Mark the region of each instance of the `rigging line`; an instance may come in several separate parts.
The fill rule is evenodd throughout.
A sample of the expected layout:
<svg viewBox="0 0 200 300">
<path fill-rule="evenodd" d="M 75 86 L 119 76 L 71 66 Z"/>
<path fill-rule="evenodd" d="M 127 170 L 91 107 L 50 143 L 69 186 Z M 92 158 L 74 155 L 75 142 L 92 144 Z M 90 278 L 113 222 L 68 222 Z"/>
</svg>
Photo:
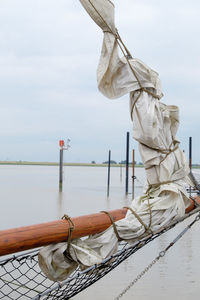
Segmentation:
<svg viewBox="0 0 200 300">
<path fill-rule="evenodd" d="M 114 35 L 116 38 L 118 45 L 121 46 L 119 43 L 119 41 L 120 41 L 124 48 L 127 53 L 128 56 L 131 57 L 133 56 L 130 53 L 130 52 L 125 45 L 122 40 L 116 28 L 115 27 L 116 32 L 114 32 L 107 22 L 99 12 L 91 1 L 92 0 L 89 0 L 89 2 L 90 4 L 97 14 L 101 19 L 107 27 L 109 29 L 108 31 L 104 31 L 104 32 L 108 32 Z M 121 47 L 120 47 L 122 51 L 123 55 L 124 53 Z M 126 56 L 125 54 L 124 56 Z"/>
<path fill-rule="evenodd" d="M 165 249 L 161 251 L 157 257 L 139 274 L 134 280 L 130 282 L 128 286 L 113 300 L 118 300 L 125 295 L 126 292 L 140 279 L 147 273 L 160 258 L 164 257 L 167 251 L 184 235 L 196 222 L 200 220 L 200 212 L 191 223 L 185 228 L 180 233 Z"/>
<path fill-rule="evenodd" d="M 84 273 L 86 277 L 87 275 L 94 270 L 98 269 L 102 269 L 103 265 L 106 263 L 110 263 L 111 267 L 109 270 L 105 270 L 105 272 L 101 275 L 100 273 L 99 277 L 95 278 L 95 276 L 87 286 L 91 285 L 111 271 L 126 259 L 144 246 L 158 237 L 162 234 L 176 226 L 179 223 L 183 221 L 194 214 L 198 212 L 200 212 L 200 207 L 199 207 L 188 213 L 182 217 L 172 222 L 167 226 L 162 228 L 153 234 L 154 235 L 151 234 L 138 241 L 133 244 L 118 251 L 116 253 L 109 257 L 105 259 L 98 265 L 94 265 L 83 271 L 77 270 L 77 272 L 68 278 L 63 281 L 59 283 L 57 282 L 55 286 L 49 288 L 42 293 L 31 299 L 33 300 L 37 300 L 41 299 L 42 296 L 46 296 L 57 290 L 62 287 L 63 287 L 67 284 L 69 284 L 78 277 L 80 278 Z M 81 283 L 79 289 L 75 291 L 70 293 L 70 297 L 71 297 L 77 294 L 87 287 L 81 285 Z M 119 258 L 119 261 L 116 261 L 116 263 L 112 263 L 113 259 L 116 260 Z M 120 256 L 124 254 L 124 258 L 123 256 L 120 260 Z M 125 252 L 126 252 L 128 253 L 126 255 Z M 68 299 L 70 298 L 65 298 Z"/>
<path fill-rule="evenodd" d="M 99 264 L 94 265 L 82 271 L 78 268 L 64 281 L 55 285 L 49 286 L 49 281 L 45 283 L 45 282 L 42 283 L 42 287 L 43 293 L 35 295 L 35 298 L 31 294 L 31 299 L 27 294 L 27 299 L 38 300 L 42 297 L 48 295 L 48 299 L 68 299 L 77 294 L 103 277 L 115 268 L 126 259 L 135 253 L 150 242 L 157 238 L 162 234 L 171 229 L 177 224 L 194 214 L 200 211 L 200 207 L 199 207 L 172 222 L 168 226 L 160 228 L 159 230 L 141 239 L 133 244 L 121 243 L 119 245 L 120 249 L 116 253 L 111 256 L 106 258 Z M 28 278 L 30 281 L 33 280 L 35 285 L 37 277 L 35 276 L 41 276 L 41 271 L 38 271 L 38 269 L 33 269 L 37 275 L 34 275 L 34 278 Z M 7 273 L 11 269 L 9 265 L 3 267 Z M 26 255 L 27 259 L 31 259 L 30 254 L 27 257 L 27 252 L 19 255 Z M 11 283 L 6 285 L 12 290 L 14 290 Z M 13 261 L 13 257 L 11 257 L 10 262 L 12 265 Z M 37 288 L 40 288 L 40 283 L 38 283 Z M 0 294 L 0 299 L 4 299 Z M 18 256 L 17 260 L 21 260 Z M 1 277 L 0 279 L 0 287 L 1 285 Z M 24 276 L 27 274 L 23 272 Z M 36 255 L 33 253 L 33 257 Z M 20 270 L 20 266 L 17 268 Z M 5 297 L 8 294 L 4 294 Z M 10 296 L 9 299 L 13 299 Z"/>
<path fill-rule="evenodd" d="M 124 56 L 134 76 L 138 83 L 140 90 L 145 92 L 151 95 L 152 97 L 157 99 L 160 100 L 160 97 L 153 93 L 147 89 L 143 87 L 136 73 L 136 72 L 130 62 L 129 59 L 133 57 L 132 56 L 130 52 L 125 45 L 122 40 L 119 34 L 117 29 L 115 27 L 115 31 L 117 32 L 113 32 L 112 27 L 111 29 L 109 25 L 106 21 L 93 4 L 90 0 L 89 1 L 90 4 L 97 14 L 101 19 L 102 20 L 109 30 L 104 32 L 109 32 L 115 36 L 116 40 L 116 41 Z M 126 54 L 124 51 L 125 48 Z M 124 50 L 123 48 L 124 46 Z"/>
</svg>

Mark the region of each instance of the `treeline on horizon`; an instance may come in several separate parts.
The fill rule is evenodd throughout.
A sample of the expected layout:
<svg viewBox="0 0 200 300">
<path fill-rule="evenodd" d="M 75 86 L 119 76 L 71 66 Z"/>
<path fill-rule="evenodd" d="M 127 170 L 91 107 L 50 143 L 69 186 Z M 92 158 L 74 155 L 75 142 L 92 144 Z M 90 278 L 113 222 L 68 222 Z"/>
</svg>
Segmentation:
<svg viewBox="0 0 200 300">
<path fill-rule="evenodd" d="M 113 164 L 126 164 L 126 160 L 123 160 L 119 162 L 117 162 L 113 160 L 111 160 L 110 163 Z M 141 162 L 134 161 L 135 166 L 136 165 L 143 165 L 143 163 Z M 104 161 L 104 162 L 101 163 L 103 164 L 108 164 L 108 161 Z M 131 164 L 132 166 L 133 162 L 129 162 L 130 166 Z M 97 162 L 93 161 L 91 162 L 95 164 Z"/>
<path fill-rule="evenodd" d="M 0 161 L 0 165 L 41 165 L 58 166 L 59 164 L 58 162 L 36 161 L 24 161 L 20 160 L 16 161 L 11 161 L 3 160 L 5 161 Z M 64 162 L 64 165 L 67 166 L 104 166 L 108 165 L 108 161 L 105 161 L 101 163 L 99 163 L 93 160 L 93 161 L 87 163 L 75 162 Z M 123 160 L 119 162 L 117 162 L 113 160 L 111 160 L 110 163 L 114 166 L 126 165 L 126 160 Z M 143 164 L 144 163 L 135 161 L 135 163 L 134 161 L 136 167 L 143 167 Z M 192 166 L 194 168 L 200 168 L 200 164 L 193 163 Z M 132 166 L 132 162 L 129 162 L 129 166 Z"/>
</svg>

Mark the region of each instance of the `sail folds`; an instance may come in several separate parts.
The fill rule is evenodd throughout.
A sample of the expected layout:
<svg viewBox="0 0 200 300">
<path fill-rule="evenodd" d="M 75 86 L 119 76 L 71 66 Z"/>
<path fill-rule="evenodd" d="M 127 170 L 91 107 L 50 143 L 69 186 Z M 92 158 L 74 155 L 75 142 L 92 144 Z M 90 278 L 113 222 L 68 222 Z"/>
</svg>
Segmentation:
<svg viewBox="0 0 200 300">
<path fill-rule="evenodd" d="M 160 100 L 163 96 L 159 74 L 138 59 L 133 58 L 128 55 L 119 56 L 119 36 L 115 29 L 114 16 L 114 7 L 110 0 L 80 0 L 86 10 L 104 33 L 102 49 L 97 72 L 97 81 L 99 90 L 109 99 L 114 99 L 130 93 L 130 113 L 133 124 L 133 137 L 138 141 L 140 153 L 144 164 L 147 180 L 147 185 L 143 195 L 133 200 L 125 218 L 115 223 L 119 237 L 130 243 L 165 226 L 171 221 L 184 215 L 185 209 L 190 203 L 184 185 L 188 178 L 189 169 L 183 152 L 180 148 L 176 135 L 179 125 L 179 110 L 177 106 L 164 104 Z M 83 269 L 99 262 L 116 251 L 119 243 L 118 237 L 112 226 L 104 232 L 90 237 L 84 240 L 78 239 L 72 241 L 68 254 L 66 256 L 67 243 L 61 243 L 44 247 L 39 254 L 39 261 L 41 269 L 52 280 L 64 280 L 79 264 Z"/>
</svg>

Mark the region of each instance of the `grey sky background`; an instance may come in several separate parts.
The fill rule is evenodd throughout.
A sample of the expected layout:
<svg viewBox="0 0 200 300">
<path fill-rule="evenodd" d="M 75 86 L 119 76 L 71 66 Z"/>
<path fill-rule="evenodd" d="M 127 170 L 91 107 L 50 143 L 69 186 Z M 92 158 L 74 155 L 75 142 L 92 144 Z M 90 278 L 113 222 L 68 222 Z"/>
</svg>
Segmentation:
<svg viewBox="0 0 200 300">
<path fill-rule="evenodd" d="M 109 149 L 112 149 L 112 158 L 117 161 L 125 159 L 125 148 L 126 132 L 133 128 L 129 114 L 129 95 L 116 100 L 110 100 L 101 95 L 97 88 L 96 77 L 96 70 L 100 54 L 103 35 L 101 31 L 86 13 L 78 0 L 0 0 L 0 95 L 1 115 L 0 120 L 1 138 L 0 160 L 58 161 L 58 140 L 71 138 L 71 149 L 65 153 L 65 162 L 89 162 L 93 160 L 101 162 L 107 159 Z M 123 39 L 134 56 L 142 60 L 159 73 L 162 81 L 164 96 L 162 101 L 167 104 L 179 105 L 181 122 L 177 137 L 181 140 L 181 147 L 188 153 L 188 142 L 189 136 L 193 136 L 193 162 L 200 163 L 200 128 L 199 124 L 200 114 L 200 44 L 199 40 L 200 32 L 200 2 L 195 0 L 188 1 L 182 0 L 120 0 L 114 1 L 116 8 L 116 25 Z M 137 148 L 137 143 L 131 140 L 131 148 Z M 141 160 L 137 150 L 136 161 Z"/>
</svg>

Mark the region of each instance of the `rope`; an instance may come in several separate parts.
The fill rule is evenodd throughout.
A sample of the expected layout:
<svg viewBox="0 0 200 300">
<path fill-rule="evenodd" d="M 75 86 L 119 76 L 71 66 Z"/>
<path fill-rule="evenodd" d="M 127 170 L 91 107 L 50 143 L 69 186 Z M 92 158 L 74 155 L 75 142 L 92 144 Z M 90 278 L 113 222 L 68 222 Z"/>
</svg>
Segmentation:
<svg viewBox="0 0 200 300">
<path fill-rule="evenodd" d="M 175 238 L 165 249 L 161 251 L 157 257 L 139 274 L 134 280 L 130 282 L 128 286 L 113 300 L 118 300 L 123 297 L 124 294 L 140 279 L 152 268 L 154 264 L 158 262 L 160 258 L 164 257 L 167 251 L 182 237 L 196 222 L 200 220 L 200 212 L 191 223 Z"/>
<path fill-rule="evenodd" d="M 163 154 L 167 154 L 167 155 L 173 152 L 178 149 L 178 145 L 181 143 L 175 140 L 173 140 L 170 145 L 169 148 L 170 149 L 163 149 L 155 148 L 145 144 L 141 143 L 140 144 L 147 147 L 148 148 L 155 151 L 159 152 Z M 171 149 L 171 146 L 174 144 L 175 145 L 173 149 Z"/>
<path fill-rule="evenodd" d="M 123 207 L 129 209 L 131 212 L 137 219 L 141 224 L 142 225 L 143 225 L 145 229 L 145 233 L 149 231 L 152 233 L 153 233 L 151 229 L 150 230 L 151 222 L 151 218 L 152 214 L 150 212 L 150 222 L 148 226 L 147 226 L 136 212 L 130 207 Z M 148 203 L 150 211 L 151 211 L 150 204 L 148 200 Z M 139 235 L 138 239 L 140 237 Z"/>
<path fill-rule="evenodd" d="M 90 4 L 94 10 L 104 23 L 107 26 L 108 30 L 104 30 L 104 32 L 108 32 L 115 36 L 116 40 L 116 41 L 124 56 L 133 74 L 137 81 L 140 88 L 141 92 L 143 91 L 149 94 L 156 99 L 160 100 L 160 97 L 147 89 L 143 87 L 136 73 L 129 60 L 132 56 L 130 52 L 125 45 L 122 40 L 118 32 L 117 28 L 115 28 L 115 32 L 113 32 L 112 27 L 111 29 L 109 25 L 106 21 L 93 4 L 90 0 L 89 1 Z M 125 48 L 126 54 L 124 51 Z"/>
<path fill-rule="evenodd" d="M 148 170 L 157 166 L 160 166 L 163 161 L 168 157 L 168 155 L 174 152 L 178 149 L 179 145 L 179 142 L 175 141 L 172 141 L 171 146 L 170 144 L 170 148 L 173 143 L 176 144 L 173 149 L 167 149 L 161 150 L 163 149 L 158 149 L 150 147 L 147 145 L 140 143 L 143 145 L 151 149 L 152 150 L 157 151 L 163 154 L 166 154 L 164 158 L 162 159 L 161 160 L 158 165 L 153 165 L 149 167 L 146 167 L 145 170 Z"/>
<path fill-rule="evenodd" d="M 132 114 L 136 104 L 140 97 L 142 93 L 142 91 L 140 88 L 139 93 L 135 101 L 134 102 L 134 103 L 131 108 L 131 118 L 133 121 L 132 117 Z M 137 91 L 136 90 L 136 92 L 137 92 Z"/>
<path fill-rule="evenodd" d="M 148 230 L 153 234 L 153 232 L 150 227 L 151 227 L 152 221 L 152 212 L 150 202 L 149 203 L 150 196 L 146 199 L 148 200 L 149 214 L 150 217 L 149 222 Z"/>
<path fill-rule="evenodd" d="M 133 57 L 132 56 L 130 52 L 122 40 L 121 36 L 120 36 L 118 31 L 116 27 L 115 29 L 115 33 L 103 17 L 96 8 L 93 3 L 89 0 L 89 2 L 92 7 L 96 13 L 101 19 L 107 27 L 109 29 L 103 31 L 104 33 L 107 32 L 115 36 L 116 40 L 116 41 L 124 56 L 133 74 L 137 81 L 140 88 L 138 91 L 139 91 L 139 94 L 131 108 L 131 116 L 132 118 L 132 113 L 136 103 L 139 99 L 143 91 L 150 95 L 154 98 L 160 100 L 160 97 L 148 89 L 143 87 L 136 73 L 136 72 L 131 64 L 129 59 Z M 166 154 L 166 156 L 160 163 L 172 152 L 176 150 L 179 147 L 177 146 L 173 149 L 166 149 L 162 150 L 158 149 L 152 149 L 160 152 Z M 155 166 L 151 166 L 151 167 L 145 169 L 149 169 Z M 126 54 L 124 51 L 125 48 Z M 146 145 L 145 145 L 145 146 L 149 147 Z"/>
<path fill-rule="evenodd" d="M 152 212 L 151 208 L 150 201 L 149 201 L 151 197 L 149 192 L 150 192 L 151 187 L 149 185 L 149 187 L 146 192 L 148 204 L 149 213 L 150 219 L 149 218 L 149 223 L 148 228 L 146 225 L 142 220 L 138 214 L 130 207 L 124 207 L 128 209 L 132 212 L 132 213 L 144 227 L 145 229 L 145 233 L 149 231 L 153 236 L 153 231 L 151 230 L 152 218 Z M 140 238 L 143 234 L 140 236 L 137 237 Z"/>
<path fill-rule="evenodd" d="M 20 300 L 25 298 L 32 300 L 49 299 L 53 300 L 70 299 L 77 294 L 103 277 L 115 268 L 121 263 L 146 245 L 154 240 L 164 233 L 173 228 L 179 223 L 183 221 L 190 216 L 200 212 L 200 207 L 197 207 L 196 209 L 173 221 L 168 225 L 151 234 L 150 234 L 131 244 L 123 242 L 119 243 L 119 248 L 117 252 L 103 260 L 100 264 L 94 265 L 86 269 L 82 270 L 78 267 L 65 281 L 57 283 L 49 281 L 41 271 L 38 265 L 38 249 L 37 249 L 23 253 L 13 255 L 10 257 L 0 261 L 0 299 L 5 300 Z M 25 291 L 23 286 L 26 281 L 26 287 L 30 289 L 30 290 Z M 39 294 L 36 290 L 41 291 Z M 34 290 L 30 288 L 34 286 Z"/>
<path fill-rule="evenodd" d="M 75 226 L 73 222 L 69 216 L 65 214 L 64 214 L 62 218 L 63 219 L 64 219 L 68 222 L 69 226 L 68 233 L 67 248 L 65 252 L 65 254 L 69 259 L 70 257 L 69 251 L 70 249 L 71 243 L 72 233 L 75 228 Z"/>
<path fill-rule="evenodd" d="M 145 232 L 139 236 L 138 235 L 138 239 L 142 237 L 145 233 L 150 232 L 152 235 L 153 233 L 153 232 L 150 227 L 151 227 L 152 219 L 152 213 L 150 204 L 149 200 L 150 196 L 146 199 L 148 199 L 148 205 L 150 218 L 149 225 L 147 226 L 136 212 L 130 207 L 123 207 L 125 208 L 131 211 L 131 212 L 140 223 L 145 229 Z M 107 214 L 109 217 L 113 227 L 114 231 L 115 234 L 119 242 L 124 240 L 124 241 L 128 240 L 128 239 L 120 237 L 119 233 L 117 229 L 117 227 L 111 214 L 107 211 L 100 211 L 103 213 Z"/>
<path fill-rule="evenodd" d="M 152 188 L 158 188 L 162 185 L 166 184 L 175 183 L 177 181 L 185 179 L 185 175 L 184 177 L 174 180 L 163 181 L 158 183 L 153 184 L 149 184 L 148 182 L 148 187 L 146 193 L 146 194 L 150 194 L 149 193 Z"/>
<path fill-rule="evenodd" d="M 122 238 L 121 238 L 118 232 L 116 225 L 112 216 L 108 211 L 102 211 L 100 212 L 104 213 L 108 215 L 113 226 L 114 231 L 116 236 L 118 240 L 118 241 L 122 241 L 124 239 Z"/>
</svg>

